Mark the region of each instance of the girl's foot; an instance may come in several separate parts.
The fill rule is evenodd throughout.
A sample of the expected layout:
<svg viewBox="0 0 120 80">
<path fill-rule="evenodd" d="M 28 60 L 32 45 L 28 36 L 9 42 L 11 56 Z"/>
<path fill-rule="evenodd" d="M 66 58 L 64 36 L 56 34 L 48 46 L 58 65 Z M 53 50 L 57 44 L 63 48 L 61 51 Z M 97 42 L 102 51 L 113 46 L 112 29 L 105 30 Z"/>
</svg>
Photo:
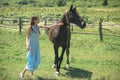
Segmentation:
<svg viewBox="0 0 120 80">
<path fill-rule="evenodd" d="M 24 74 L 22 73 L 20 73 L 19 77 L 22 79 L 24 79 Z"/>
<path fill-rule="evenodd" d="M 30 77 L 34 79 L 35 78 L 33 74 L 30 74 Z"/>
<path fill-rule="evenodd" d="M 30 76 L 34 79 L 35 78 L 34 75 L 32 75 Z"/>
<path fill-rule="evenodd" d="M 35 78 L 33 74 L 33 71 L 32 72 L 31 70 L 30 75 L 33 79 Z"/>
</svg>

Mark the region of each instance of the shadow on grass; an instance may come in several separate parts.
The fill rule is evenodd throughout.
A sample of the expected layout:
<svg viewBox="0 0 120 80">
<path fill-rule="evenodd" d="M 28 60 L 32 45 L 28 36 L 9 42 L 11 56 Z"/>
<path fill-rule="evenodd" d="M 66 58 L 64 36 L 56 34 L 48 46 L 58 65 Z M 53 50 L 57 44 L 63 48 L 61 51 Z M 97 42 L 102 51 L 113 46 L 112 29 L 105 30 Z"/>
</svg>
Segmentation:
<svg viewBox="0 0 120 80">
<path fill-rule="evenodd" d="M 85 79 L 91 80 L 92 75 L 93 73 L 89 71 L 80 69 L 78 68 L 72 68 L 72 66 L 68 72 L 66 72 L 66 75 L 72 77 L 70 78 L 74 78 Z"/>
<path fill-rule="evenodd" d="M 37 79 L 38 80 L 56 80 L 58 79 L 53 79 L 43 78 L 38 76 Z"/>
</svg>

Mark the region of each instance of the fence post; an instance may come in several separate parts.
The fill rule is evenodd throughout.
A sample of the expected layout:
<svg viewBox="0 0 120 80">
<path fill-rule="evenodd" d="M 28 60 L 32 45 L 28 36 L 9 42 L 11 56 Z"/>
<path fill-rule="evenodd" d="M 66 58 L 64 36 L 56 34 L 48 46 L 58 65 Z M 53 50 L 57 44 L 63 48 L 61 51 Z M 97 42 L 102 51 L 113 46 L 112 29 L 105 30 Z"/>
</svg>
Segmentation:
<svg viewBox="0 0 120 80">
<path fill-rule="evenodd" d="M 21 34 L 23 22 L 21 16 L 19 19 L 19 33 Z"/>
<path fill-rule="evenodd" d="M 73 25 L 72 23 L 71 27 L 72 33 L 73 31 Z"/>
<path fill-rule="evenodd" d="M 47 20 L 45 18 L 44 22 L 44 26 L 48 25 L 47 24 Z"/>
<path fill-rule="evenodd" d="M 102 25 L 103 19 L 100 18 L 99 25 L 99 29 L 100 41 L 103 41 L 103 36 L 102 29 Z"/>
<path fill-rule="evenodd" d="M 47 24 L 47 19 L 45 19 L 44 22 L 44 26 L 48 25 Z M 48 34 L 48 29 L 45 29 L 45 33 Z"/>
</svg>

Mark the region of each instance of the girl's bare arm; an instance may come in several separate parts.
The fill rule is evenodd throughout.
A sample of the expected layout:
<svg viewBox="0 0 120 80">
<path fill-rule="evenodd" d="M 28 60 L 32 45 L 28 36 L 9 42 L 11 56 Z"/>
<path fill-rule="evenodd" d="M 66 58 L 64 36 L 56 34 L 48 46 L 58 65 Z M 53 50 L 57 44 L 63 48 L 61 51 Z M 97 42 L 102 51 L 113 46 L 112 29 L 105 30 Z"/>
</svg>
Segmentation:
<svg viewBox="0 0 120 80">
<path fill-rule="evenodd" d="M 40 28 L 50 28 L 47 26 L 37 26 Z"/>
<path fill-rule="evenodd" d="M 61 22 L 57 24 L 56 23 L 52 25 L 48 26 L 51 27 L 58 27 L 64 25 L 64 24 L 65 23 Z"/>
<path fill-rule="evenodd" d="M 41 28 L 47 28 L 54 27 L 58 27 L 62 25 L 63 25 L 62 21 L 61 23 L 55 24 L 53 24 L 49 26 L 38 26 Z"/>
<path fill-rule="evenodd" d="M 29 49 L 29 39 L 31 28 L 30 26 L 29 26 L 26 33 L 26 47 L 28 51 Z"/>
</svg>

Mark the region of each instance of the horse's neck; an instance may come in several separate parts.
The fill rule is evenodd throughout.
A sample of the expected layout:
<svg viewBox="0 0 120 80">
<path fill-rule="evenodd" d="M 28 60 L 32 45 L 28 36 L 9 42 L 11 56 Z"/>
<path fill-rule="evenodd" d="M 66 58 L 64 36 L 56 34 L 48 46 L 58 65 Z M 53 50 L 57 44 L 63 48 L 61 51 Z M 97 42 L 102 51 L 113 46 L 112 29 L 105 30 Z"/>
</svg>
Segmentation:
<svg viewBox="0 0 120 80">
<path fill-rule="evenodd" d="M 68 22 L 66 14 L 65 13 L 60 21 L 64 23 L 64 26 L 67 26 L 69 22 Z"/>
</svg>

